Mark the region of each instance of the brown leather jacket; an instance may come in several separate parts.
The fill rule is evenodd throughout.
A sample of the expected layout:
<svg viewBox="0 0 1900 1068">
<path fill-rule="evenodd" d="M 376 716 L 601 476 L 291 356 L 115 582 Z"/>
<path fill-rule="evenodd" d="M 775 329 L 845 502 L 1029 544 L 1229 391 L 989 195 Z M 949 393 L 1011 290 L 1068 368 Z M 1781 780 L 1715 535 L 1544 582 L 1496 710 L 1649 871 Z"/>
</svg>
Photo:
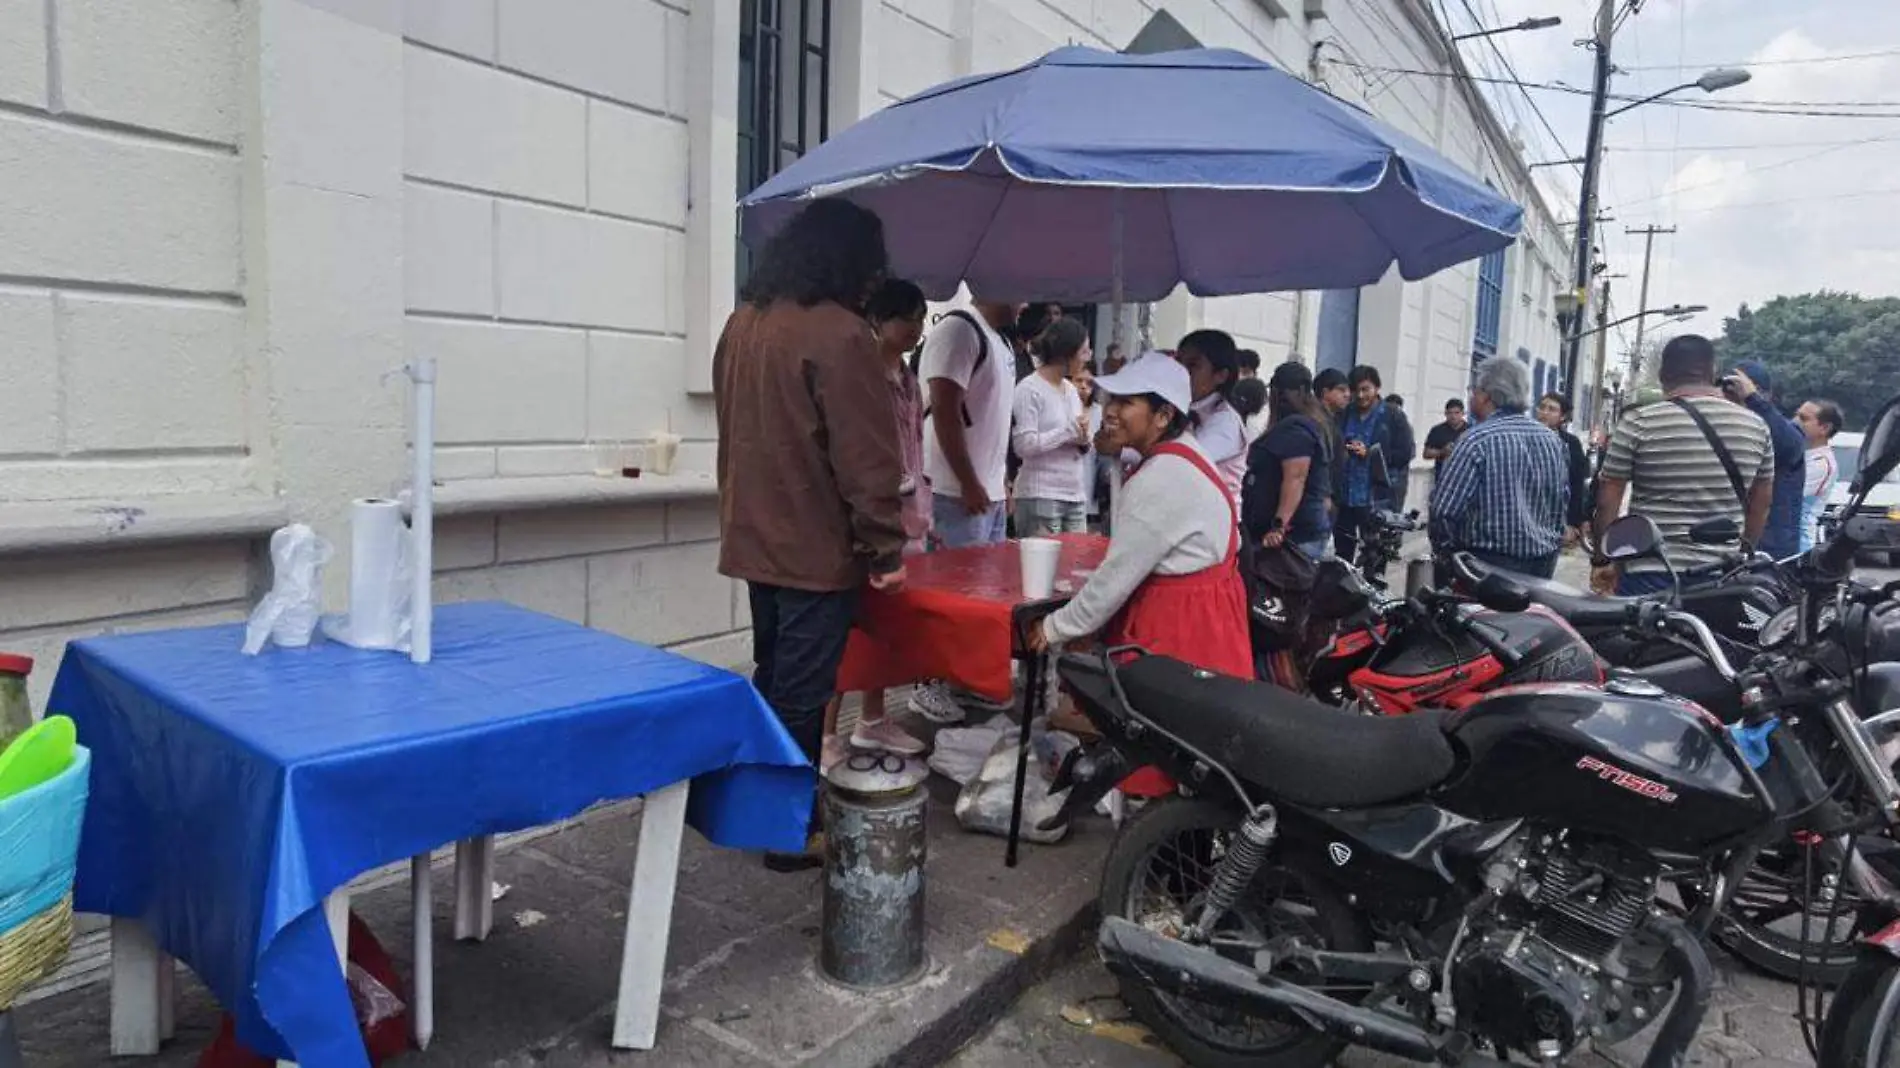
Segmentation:
<svg viewBox="0 0 1900 1068">
<path fill-rule="evenodd" d="M 906 539 L 902 517 L 900 447 L 885 373 L 871 328 L 857 313 L 828 301 L 808 308 L 778 300 L 763 310 L 744 303 L 730 316 L 714 354 L 714 383 L 719 431 L 717 466 L 721 498 L 721 573 L 736 579 L 813 591 L 847 590 L 863 584 L 868 572 L 896 571 Z"/>
</svg>

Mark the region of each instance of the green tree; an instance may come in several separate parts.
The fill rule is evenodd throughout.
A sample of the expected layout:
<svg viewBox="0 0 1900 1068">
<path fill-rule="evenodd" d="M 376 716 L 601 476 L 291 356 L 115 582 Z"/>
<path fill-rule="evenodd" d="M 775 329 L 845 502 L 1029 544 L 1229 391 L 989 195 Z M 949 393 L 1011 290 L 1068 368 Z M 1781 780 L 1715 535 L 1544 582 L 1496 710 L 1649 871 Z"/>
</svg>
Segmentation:
<svg viewBox="0 0 1900 1068">
<path fill-rule="evenodd" d="M 1858 428 L 1889 397 L 1900 392 L 1900 298 L 1864 298 L 1855 294 L 1820 290 L 1816 293 L 1776 297 L 1754 309 L 1744 304 L 1733 317 L 1727 318 L 1717 347 L 1724 367 L 1749 359 L 1759 360 L 1774 373 L 1777 399 L 1789 409 L 1807 399 L 1824 398 L 1839 404 L 1851 428 Z"/>
</svg>

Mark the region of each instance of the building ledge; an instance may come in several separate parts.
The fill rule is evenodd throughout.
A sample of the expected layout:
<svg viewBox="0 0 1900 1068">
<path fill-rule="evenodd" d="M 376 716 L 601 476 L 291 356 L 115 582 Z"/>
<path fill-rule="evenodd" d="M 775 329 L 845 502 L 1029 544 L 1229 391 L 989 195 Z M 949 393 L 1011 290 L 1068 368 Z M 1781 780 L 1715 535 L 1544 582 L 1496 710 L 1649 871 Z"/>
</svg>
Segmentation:
<svg viewBox="0 0 1900 1068">
<path fill-rule="evenodd" d="M 450 481 L 437 486 L 433 499 L 437 516 L 479 515 L 528 510 L 629 505 L 715 498 L 719 492 L 716 481 L 710 473 L 689 473 L 666 476 L 643 474 L 637 478 L 607 478 L 585 475 L 475 479 Z M 406 505 L 411 495 L 405 490 L 401 497 Z"/>
<path fill-rule="evenodd" d="M 249 495 L 178 495 L 104 500 L 0 503 L 0 555 L 71 551 L 131 544 L 154 544 L 251 537 L 269 533 L 288 522 L 288 508 L 280 498 Z"/>
</svg>

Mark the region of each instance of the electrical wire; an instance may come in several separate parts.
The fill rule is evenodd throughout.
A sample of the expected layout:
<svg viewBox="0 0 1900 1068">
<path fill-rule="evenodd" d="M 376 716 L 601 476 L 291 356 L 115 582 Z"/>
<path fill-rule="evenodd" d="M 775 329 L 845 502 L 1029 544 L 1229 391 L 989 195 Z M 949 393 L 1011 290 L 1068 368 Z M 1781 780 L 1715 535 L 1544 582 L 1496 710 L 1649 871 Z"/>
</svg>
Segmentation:
<svg viewBox="0 0 1900 1068">
<path fill-rule="evenodd" d="M 1870 119 L 1900 119 L 1900 101 L 1797 101 L 1751 100 L 1732 101 L 1652 99 L 1631 94 L 1611 93 L 1606 98 L 1616 101 L 1703 110 L 1804 117 L 1836 117 Z M 1561 83 L 1530 82 L 1515 78 L 1501 78 L 1414 69 L 1364 66 L 1359 69 L 1380 73 L 1435 78 L 1464 79 L 1480 83 L 1512 85 L 1527 91 L 1534 90 L 1581 96 L 1592 96 L 1589 90 Z M 1883 115 L 1867 109 L 1895 109 Z M 1832 110 L 1841 108 L 1864 109 L 1848 111 Z"/>
<path fill-rule="evenodd" d="M 1802 155 L 1747 169 L 1750 175 L 1814 160 L 1851 147 L 1891 140 L 1887 138 L 1878 138 L 1843 143 Z M 1621 210 L 1656 201 L 1668 199 L 1680 193 L 1727 183 L 1731 179 L 1719 178 L 1678 187 L 1663 193 L 1631 201 L 1618 201 L 1617 208 Z"/>
<path fill-rule="evenodd" d="M 1691 209 L 1673 209 L 1665 213 L 1652 213 L 1638 217 L 1660 217 L 1665 214 L 1682 215 L 1713 213 L 1741 208 L 1752 208 L 1807 203 L 1829 202 L 1862 198 L 1900 195 L 1900 186 L 1879 189 L 1753 201 L 1742 201 Z"/>
<path fill-rule="evenodd" d="M 1774 59 L 1750 59 L 1703 63 L 1682 62 L 1674 65 L 1630 66 L 1621 68 L 1628 72 L 1698 70 L 1728 67 L 1754 67 L 1818 65 L 1900 56 L 1900 48 L 1875 51 L 1800 58 Z"/>
</svg>

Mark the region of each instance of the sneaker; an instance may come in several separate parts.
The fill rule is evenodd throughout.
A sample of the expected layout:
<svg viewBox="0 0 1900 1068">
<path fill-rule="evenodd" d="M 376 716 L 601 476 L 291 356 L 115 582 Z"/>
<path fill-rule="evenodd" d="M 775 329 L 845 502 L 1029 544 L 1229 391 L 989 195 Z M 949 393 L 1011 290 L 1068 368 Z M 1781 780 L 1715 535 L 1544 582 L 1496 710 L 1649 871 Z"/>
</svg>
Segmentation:
<svg viewBox="0 0 1900 1068">
<path fill-rule="evenodd" d="M 985 712 L 996 713 L 1013 711 L 1016 706 L 1014 701 L 999 701 L 959 688 L 952 691 L 952 698 L 960 704 Z"/>
<path fill-rule="evenodd" d="M 908 707 L 917 714 L 934 723 L 942 725 L 953 725 L 963 722 L 967 715 L 965 710 L 958 702 L 947 685 L 941 682 L 928 682 L 919 685 L 913 689 L 908 700 Z"/>
<path fill-rule="evenodd" d="M 888 718 L 867 723 L 860 721 L 850 736 L 850 746 L 857 749 L 878 750 L 905 756 L 920 756 L 926 752 L 927 745 Z"/>
<path fill-rule="evenodd" d="M 820 770 L 821 774 L 828 772 L 832 767 L 849 756 L 850 748 L 843 737 L 832 733 L 824 738 L 821 751 Z M 855 733 L 850 744 L 856 744 Z"/>
</svg>

